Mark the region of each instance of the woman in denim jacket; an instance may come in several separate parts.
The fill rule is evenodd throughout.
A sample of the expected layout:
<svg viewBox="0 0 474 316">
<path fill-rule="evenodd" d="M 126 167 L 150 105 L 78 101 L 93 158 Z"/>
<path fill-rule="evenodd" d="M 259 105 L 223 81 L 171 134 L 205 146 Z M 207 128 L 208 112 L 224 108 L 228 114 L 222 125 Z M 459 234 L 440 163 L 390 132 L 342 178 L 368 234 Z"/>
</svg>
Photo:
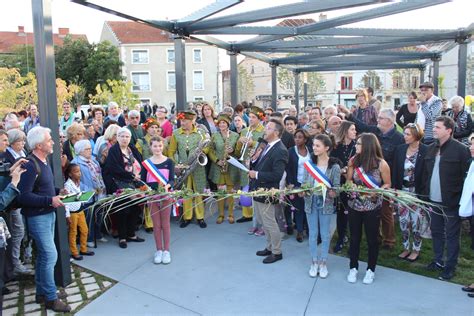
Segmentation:
<svg viewBox="0 0 474 316">
<path fill-rule="evenodd" d="M 330 243 L 330 224 L 333 217 L 336 216 L 335 211 L 335 199 L 337 195 L 335 190 L 329 187 L 338 187 L 340 183 L 341 170 L 337 159 L 329 156 L 329 152 L 333 147 L 333 143 L 328 135 L 320 134 L 313 139 L 313 154 L 311 158 L 312 165 L 316 172 L 324 173 L 325 179 L 329 184 L 329 186 L 322 184 L 311 175 L 306 167 L 305 179 L 304 184 L 313 186 L 320 185 L 327 187 L 322 190 L 322 194 L 317 192 L 313 194 L 304 196 L 304 207 L 306 214 L 309 230 L 309 246 L 312 259 L 312 263 L 309 272 L 310 277 L 316 277 L 319 271 L 320 278 L 326 278 L 328 274 L 327 261 Z M 318 249 L 317 240 L 318 232 L 320 233 L 322 242 L 320 248 L 320 254 L 318 254 Z"/>
</svg>

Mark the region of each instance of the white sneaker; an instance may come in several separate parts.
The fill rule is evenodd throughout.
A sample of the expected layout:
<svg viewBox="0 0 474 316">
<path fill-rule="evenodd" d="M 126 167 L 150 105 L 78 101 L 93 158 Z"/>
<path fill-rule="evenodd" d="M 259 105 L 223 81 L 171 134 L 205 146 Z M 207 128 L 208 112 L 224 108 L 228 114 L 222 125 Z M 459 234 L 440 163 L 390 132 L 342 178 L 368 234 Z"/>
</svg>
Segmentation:
<svg viewBox="0 0 474 316">
<path fill-rule="evenodd" d="M 96 247 L 95 246 L 95 243 L 93 242 L 87 242 L 87 247 L 92 248 Z"/>
<path fill-rule="evenodd" d="M 322 264 L 320 265 L 319 266 L 319 276 L 324 279 L 325 278 L 328 276 L 328 271 L 327 266 L 326 264 Z"/>
<path fill-rule="evenodd" d="M 316 263 L 312 263 L 310 267 L 309 273 L 310 277 L 315 278 L 317 276 L 318 272 L 318 265 Z"/>
<path fill-rule="evenodd" d="M 33 275 L 34 273 L 34 271 L 24 266 L 25 265 L 20 264 L 20 265 L 15 267 L 13 273 L 14 271 L 14 275 Z"/>
<path fill-rule="evenodd" d="M 372 272 L 369 268 L 366 272 L 365 276 L 363 280 L 363 283 L 366 284 L 372 284 L 374 280 L 375 276 L 375 274 L 376 273 Z"/>
<path fill-rule="evenodd" d="M 154 257 L 154 264 L 158 264 L 162 263 L 162 259 L 163 253 L 161 250 L 159 250 L 155 252 Z"/>
<path fill-rule="evenodd" d="M 164 251 L 163 254 L 162 259 L 162 263 L 165 264 L 169 264 L 171 261 L 171 256 L 169 251 Z"/>
<path fill-rule="evenodd" d="M 355 283 L 357 282 L 357 278 L 358 270 L 356 268 L 352 268 L 352 270 L 351 268 L 347 277 L 347 281 L 350 283 Z"/>
<path fill-rule="evenodd" d="M 109 241 L 104 237 L 101 238 L 96 241 L 103 243 L 105 243 Z"/>
</svg>

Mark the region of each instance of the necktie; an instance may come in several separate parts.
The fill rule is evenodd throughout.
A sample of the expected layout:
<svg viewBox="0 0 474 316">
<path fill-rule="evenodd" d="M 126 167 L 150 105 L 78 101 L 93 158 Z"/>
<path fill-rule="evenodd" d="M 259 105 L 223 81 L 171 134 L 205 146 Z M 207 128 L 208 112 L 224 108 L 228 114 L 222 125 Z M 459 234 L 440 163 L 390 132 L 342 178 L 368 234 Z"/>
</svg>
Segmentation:
<svg viewBox="0 0 474 316">
<path fill-rule="evenodd" d="M 262 153 L 259 158 L 258 160 L 258 164 L 261 161 L 266 154 L 270 147 L 270 146 L 271 145 L 267 144 L 262 152 Z"/>
</svg>

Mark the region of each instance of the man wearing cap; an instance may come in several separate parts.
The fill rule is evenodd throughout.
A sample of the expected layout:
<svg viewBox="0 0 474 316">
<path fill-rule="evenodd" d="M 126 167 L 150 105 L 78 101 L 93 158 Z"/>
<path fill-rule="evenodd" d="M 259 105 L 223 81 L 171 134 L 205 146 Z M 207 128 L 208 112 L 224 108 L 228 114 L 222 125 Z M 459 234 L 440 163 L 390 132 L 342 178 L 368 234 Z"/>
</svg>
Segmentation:
<svg viewBox="0 0 474 316">
<path fill-rule="evenodd" d="M 212 182 L 216 184 L 219 190 L 225 190 L 229 193 L 232 192 L 235 183 L 238 183 L 240 176 L 238 169 L 227 162 L 228 157 L 234 153 L 236 144 L 239 138 L 239 134 L 231 131 L 229 128 L 232 121 L 231 117 L 228 114 L 220 113 L 217 119 L 218 132 L 212 134 L 211 140 L 211 144 L 208 155 L 212 163 L 210 168 L 209 177 Z M 224 220 L 224 215 L 225 203 L 227 200 L 228 210 L 228 222 L 233 225 L 234 221 L 234 217 L 233 213 L 234 205 L 234 197 L 229 197 L 225 199 L 221 199 L 217 202 L 219 214 L 216 223 L 221 224 Z"/>
<path fill-rule="evenodd" d="M 242 157 L 242 161 L 248 163 L 250 158 L 250 153 L 256 148 L 259 138 L 263 137 L 264 133 L 264 128 L 261 122 L 264 120 L 265 116 L 264 110 L 256 106 L 252 106 L 250 109 L 249 118 L 249 126 L 241 131 L 239 140 L 238 140 L 235 151 L 235 156 L 239 158 Z M 238 223 L 252 221 L 253 213 L 252 207 L 242 206 L 242 217 L 237 220 Z M 244 187 L 248 185 L 248 173 L 240 170 L 240 186 Z M 256 222 L 252 230 L 252 235 L 256 230 Z"/>
<path fill-rule="evenodd" d="M 424 130 L 425 136 L 422 143 L 429 144 L 434 143 L 433 129 L 435 120 L 441 115 L 442 107 L 442 100 L 437 96 L 433 94 L 434 87 L 433 83 L 429 82 L 425 82 L 419 86 L 421 92 L 419 97 L 420 101 L 420 107 L 417 116 L 416 123 L 420 125 Z"/>
<path fill-rule="evenodd" d="M 193 111 L 186 111 L 178 114 L 177 119 L 181 122 L 181 127 L 174 131 L 170 139 L 168 150 L 168 157 L 176 163 L 177 175 L 184 171 L 182 167 L 187 165 L 190 157 L 195 151 L 207 135 L 195 126 L 196 113 Z M 208 227 L 204 220 L 204 205 L 201 197 L 192 198 L 184 200 L 183 205 L 184 214 L 180 227 L 183 228 L 189 225 L 193 216 L 193 204 L 195 211 L 195 216 L 198 223 L 201 228 Z M 195 192 L 202 193 L 206 187 L 206 174 L 204 166 L 198 165 L 192 174 L 188 176 L 185 183 L 185 187 Z M 203 151 L 206 155 L 209 148 L 204 148 Z"/>
</svg>

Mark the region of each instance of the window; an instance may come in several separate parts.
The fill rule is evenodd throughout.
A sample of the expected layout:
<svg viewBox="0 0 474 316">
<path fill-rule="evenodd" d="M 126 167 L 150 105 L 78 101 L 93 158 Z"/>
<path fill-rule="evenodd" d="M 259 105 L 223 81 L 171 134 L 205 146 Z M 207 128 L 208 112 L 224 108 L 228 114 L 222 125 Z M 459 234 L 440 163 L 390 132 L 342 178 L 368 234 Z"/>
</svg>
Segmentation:
<svg viewBox="0 0 474 316">
<path fill-rule="evenodd" d="M 167 71 L 167 90 L 169 91 L 176 90 L 176 82 L 175 71 Z"/>
<path fill-rule="evenodd" d="M 202 50 L 200 49 L 193 49 L 193 62 L 196 63 L 202 63 Z"/>
<path fill-rule="evenodd" d="M 352 90 L 352 76 L 341 76 L 341 90 Z"/>
<path fill-rule="evenodd" d="M 412 76 L 412 81 L 411 79 L 412 85 L 412 87 L 410 88 L 414 89 L 418 89 L 419 85 L 419 77 L 417 76 Z"/>
<path fill-rule="evenodd" d="M 174 63 L 175 61 L 175 53 L 174 49 L 167 49 L 167 63 Z"/>
<path fill-rule="evenodd" d="M 132 64 L 147 64 L 149 61 L 149 54 L 148 50 L 132 50 Z"/>
<path fill-rule="evenodd" d="M 132 81 L 132 91 L 137 91 L 135 92 L 144 91 L 151 91 L 150 80 L 150 73 L 148 72 L 133 72 L 131 73 Z"/>
<path fill-rule="evenodd" d="M 204 101 L 204 97 L 200 96 L 196 96 L 192 99 L 195 101 Z"/>
<path fill-rule="evenodd" d="M 142 98 L 144 99 L 140 99 L 140 104 L 143 106 L 147 105 L 146 104 L 150 105 L 151 103 L 151 99 L 147 98 Z"/>
<path fill-rule="evenodd" d="M 393 89 L 401 89 L 402 87 L 402 81 L 400 76 L 394 76 L 393 79 Z"/>
<path fill-rule="evenodd" d="M 204 90 L 203 73 L 203 71 L 201 70 L 196 70 L 194 71 L 193 72 L 193 90 Z"/>
</svg>

